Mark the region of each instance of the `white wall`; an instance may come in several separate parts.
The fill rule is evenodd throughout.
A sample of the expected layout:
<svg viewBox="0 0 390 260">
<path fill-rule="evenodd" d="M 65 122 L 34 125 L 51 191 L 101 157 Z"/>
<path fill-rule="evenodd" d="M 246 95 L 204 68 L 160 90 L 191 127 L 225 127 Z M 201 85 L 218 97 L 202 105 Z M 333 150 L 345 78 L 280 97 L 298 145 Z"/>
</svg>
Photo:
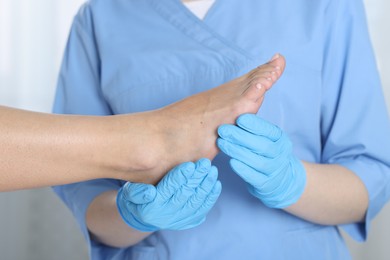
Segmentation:
<svg viewBox="0 0 390 260">
<path fill-rule="evenodd" d="M 40 111 L 50 111 L 60 62 L 72 18 L 83 0 L 0 0 L 0 104 Z M 69 212 L 49 189 L 39 189 L 6 193 L 0 193 L 0 259 L 9 260 L 27 259 L 31 260 L 62 259 L 70 259 L 74 260 L 87 258 L 86 246 L 73 218 Z M 367 11 L 371 34 L 375 49 L 382 78 L 385 93 L 390 109 L 390 34 L 389 28 L 390 17 L 387 13 L 390 9 L 390 2 L 386 0 L 366 0 Z M 355 260 L 365 259 L 386 260 L 390 258 L 390 205 L 389 203 L 373 223 L 368 242 L 360 245 L 346 238 Z"/>
<path fill-rule="evenodd" d="M 59 68 L 73 15 L 84 0 L 0 0 L 0 104 L 38 111 L 50 112 Z M 0 260 L 75 260 L 88 258 L 85 243 L 71 214 L 49 188 L 43 189 L 4 193 L 0 193 Z"/>
</svg>

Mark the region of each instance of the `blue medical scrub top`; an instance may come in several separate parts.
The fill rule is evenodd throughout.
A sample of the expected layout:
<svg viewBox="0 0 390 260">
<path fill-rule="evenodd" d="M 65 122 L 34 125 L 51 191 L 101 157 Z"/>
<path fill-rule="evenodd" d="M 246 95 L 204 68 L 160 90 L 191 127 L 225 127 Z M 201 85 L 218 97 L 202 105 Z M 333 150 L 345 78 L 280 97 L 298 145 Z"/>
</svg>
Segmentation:
<svg viewBox="0 0 390 260">
<path fill-rule="evenodd" d="M 364 240 L 371 220 L 389 199 L 390 127 L 374 57 L 370 42 L 361 0 L 297 0 L 293 1 L 277 0 L 268 1 L 252 0 L 217 0 L 202 22 L 177 0 L 92 0 L 84 5 L 74 19 L 60 74 L 54 109 L 55 113 L 105 115 L 137 112 L 159 108 L 198 92 L 212 88 L 239 76 L 268 60 L 274 53 L 279 52 L 286 57 L 287 67 L 283 76 L 268 93 L 258 115 L 283 128 L 293 142 L 295 156 L 310 162 L 340 164 L 352 170 L 361 178 L 369 193 L 370 202 L 365 223 L 353 223 L 342 226 L 354 239 Z M 267 208 L 260 201 L 249 194 L 243 181 L 230 170 L 227 156 L 219 154 L 213 162 L 219 169 L 223 190 L 221 196 L 203 224 L 193 229 L 182 231 L 159 231 L 133 247 L 119 249 L 106 246 L 90 239 L 85 222 L 86 209 L 94 198 L 105 191 L 120 189 L 123 181 L 103 179 L 55 187 L 56 192 L 73 212 L 88 242 L 92 259 L 195 259 L 349 259 L 350 256 L 337 226 L 324 226 L 311 223 L 280 210 Z"/>
</svg>

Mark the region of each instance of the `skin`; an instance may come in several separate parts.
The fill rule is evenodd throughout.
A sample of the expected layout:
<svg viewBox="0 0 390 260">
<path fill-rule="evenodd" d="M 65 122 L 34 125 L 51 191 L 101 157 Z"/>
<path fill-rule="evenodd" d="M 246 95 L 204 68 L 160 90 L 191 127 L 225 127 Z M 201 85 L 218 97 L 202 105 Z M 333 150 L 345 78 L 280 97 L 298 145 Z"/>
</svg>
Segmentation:
<svg viewBox="0 0 390 260">
<path fill-rule="evenodd" d="M 159 110 L 160 116 L 160 120 L 159 129 L 164 137 L 166 144 L 162 146 L 166 149 L 161 155 L 165 155 L 155 160 L 159 163 L 154 166 L 158 169 L 153 175 L 159 178 L 148 183 L 156 184 L 162 176 L 161 173 L 165 173 L 178 164 L 187 161 L 195 161 L 201 158 L 205 157 L 211 160 L 216 156 L 219 151 L 216 145 L 217 133 L 217 128 L 223 123 L 234 124 L 238 116 L 244 113 L 256 113 L 259 109 L 264 98 L 264 94 L 281 75 L 285 65 L 284 57 L 277 55 L 275 60 L 257 68 L 245 75 L 205 92 L 192 96 L 188 99 L 178 102 Z M 169 165 L 164 163 L 169 161 Z"/>
<path fill-rule="evenodd" d="M 303 162 L 307 175 L 307 182 L 305 190 L 298 202 L 284 210 L 288 212 L 311 222 L 324 225 L 338 225 L 342 224 L 363 222 L 368 208 L 368 193 L 362 181 L 350 170 L 342 166 L 334 164 L 318 164 Z"/>
<path fill-rule="evenodd" d="M 147 164 L 140 153 L 132 153 L 130 147 L 142 149 L 142 140 L 154 135 L 148 129 L 149 115 L 144 116 L 141 114 L 121 116 L 104 117 L 55 115 L 39 113 L 4 107 L 0 107 L 0 163 L 1 178 L 0 191 L 7 191 L 32 188 L 76 182 L 99 178 L 112 178 L 130 180 L 141 180 L 142 173 L 148 169 Z M 138 127 L 143 127 L 143 131 Z"/>
<path fill-rule="evenodd" d="M 299 201 L 293 205 L 285 209 L 288 212 L 311 222 L 324 225 L 336 225 L 355 222 L 363 222 L 368 205 L 368 194 L 363 184 L 357 176 L 352 172 L 344 167 L 337 165 L 325 165 L 303 162 L 305 168 L 307 172 L 307 184 L 306 189 Z M 93 238 L 106 244 L 116 247 L 126 247 L 134 245 L 153 233 L 141 232 L 131 228 L 123 222 L 116 208 L 116 199 L 117 191 L 109 191 L 98 196 L 89 208 L 87 215 L 87 222 L 89 229 L 94 228 L 98 232 L 98 236 L 92 233 Z"/>
<path fill-rule="evenodd" d="M 337 225 L 346 223 L 363 222 L 368 206 L 368 193 L 364 185 L 360 180 L 353 172 L 342 166 L 338 165 L 328 165 L 303 162 L 307 175 L 307 182 L 305 190 L 298 202 L 284 210 L 299 217 L 317 224 L 328 225 Z M 123 222 L 117 210 L 116 201 L 117 191 L 112 190 L 104 193 L 99 196 L 92 202 L 87 211 L 86 220 L 90 232 L 93 239 L 114 247 L 126 247 L 134 245 L 144 239 L 152 233 L 140 232 L 130 227 Z M 284 64 L 280 65 L 283 72 Z M 239 110 L 235 112 L 243 112 Z"/>
<path fill-rule="evenodd" d="M 102 117 L 86 116 L 56 115 L 32 112 L 4 107 L 0 107 L 0 150 L 1 176 L 0 191 L 6 191 L 64 184 L 99 178 L 111 178 L 155 184 L 174 166 L 185 161 L 194 161 L 203 157 L 213 158 L 218 151 L 215 144 L 217 127 L 222 123 L 233 123 L 240 111 L 253 112 L 260 107 L 265 92 L 280 71 L 272 72 L 274 66 L 268 65 L 253 71 L 249 74 L 225 84 L 221 87 L 190 97 L 162 109 L 143 113 Z M 262 78 L 257 77 L 261 71 Z M 262 81 L 262 85 L 256 84 Z M 235 116 L 224 116 L 228 114 Z"/>
<path fill-rule="evenodd" d="M 217 127 L 223 123 L 233 124 L 239 115 L 245 113 L 256 113 L 260 107 L 264 97 L 264 92 L 269 89 L 272 85 L 283 73 L 285 66 L 285 58 L 277 54 L 269 63 L 259 67 L 243 76 L 206 92 L 191 97 L 191 102 L 179 102 L 160 110 L 162 118 L 164 139 L 172 146 L 164 146 L 170 149 L 165 153 L 166 157 L 157 161 L 161 162 L 155 166 L 166 172 L 167 167 L 162 162 L 174 160 L 179 157 L 185 157 L 185 161 L 194 161 L 192 154 L 203 155 L 197 158 L 206 157 L 212 160 L 218 152 L 216 144 L 217 134 Z M 93 238 L 108 245 L 115 247 L 126 247 L 136 244 L 152 233 L 141 232 L 130 227 L 123 221 L 117 209 L 116 202 L 117 190 L 103 193 L 94 199 L 87 210 L 86 219 L 87 226 Z M 181 129 L 175 129 L 178 124 Z M 188 153 L 182 153 L 184 148 Z"/>
</svg>

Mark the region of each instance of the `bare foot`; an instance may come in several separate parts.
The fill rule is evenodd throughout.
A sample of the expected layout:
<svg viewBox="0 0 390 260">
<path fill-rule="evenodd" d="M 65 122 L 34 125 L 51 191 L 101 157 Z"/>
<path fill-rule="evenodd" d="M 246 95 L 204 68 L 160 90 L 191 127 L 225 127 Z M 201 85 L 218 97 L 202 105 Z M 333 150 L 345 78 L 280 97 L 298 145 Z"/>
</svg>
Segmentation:
<svg viewBox="0 0 390 260">
<path fill-rule="evenodd" d="M 137 140 L 141 145 L 129 147 L 133 156 L 138 154 L 138 167 L 133 165 L 143 173 L 140 177 L 140 181 L 144 182 L 144 175 L 148 175 L 148 183 L 156 183 L 171 169 L 177 164 L 187 161 L 195 161 L 204 157 L 212 159 L 217 155 L 218 151 L 216 144 L 218 126 L 222 124 L 234 124 L 238 116 L 245 113 L 255 113 L 259 110 L 265 94 L 280 77 L 285 69 L 285 59 L 280 55 L 275 55 L 271 61 L 238 78 L 212 89 L 189 97 L 158 110 L 138 114 L 130 120 L 133 124 L 132 129 L 138 129 L 139 134 L 133 134 L 130 138 Z M 142 147 L 147 149 L 132 149 L 136 147 Z"/>
</svg>

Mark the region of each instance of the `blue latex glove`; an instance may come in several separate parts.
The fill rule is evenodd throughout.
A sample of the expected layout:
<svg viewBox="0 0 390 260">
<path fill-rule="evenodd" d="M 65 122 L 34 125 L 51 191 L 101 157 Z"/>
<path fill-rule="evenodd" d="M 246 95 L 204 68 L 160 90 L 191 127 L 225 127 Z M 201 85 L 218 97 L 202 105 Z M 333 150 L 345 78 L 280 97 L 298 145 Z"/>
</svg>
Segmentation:
<svg viewBox="0 0 390 260">
<path fill-rule="evenodd" d="M 130 226 L 140 231 L 149 232 L 160 230 L 182 230 L 191 228 L 197 226 L 205 221 L 206 216 L 217 200 L 221 191 L 221 183 L 217 180 L 218 176 L 218 172 L 216 167 L 212 166 L 208 159 L 202 159 L 194 163 L 190 162 L 184 163 L 176 167 L 172 170 L 160 181 L 156 187 L 148 184 L 134 183 L 127 182 L 119 191 L 117 197 L 117 206 L 124 221 Z"/>
<path fill-rule="evenodd" d="M 233 170 L 245 181 L 249 184 L 248 187 L 250 193 L 261 200 L 267 206 L 273 208 L 285 208 L 295 203 L 300 197 L 304 190 L 306 182 L 306 173 L 302 164 L 292 153 L 292 144 L 284 132 L 278 127 L 264 120 L 253 114 L 244 114 L 237 119 L 237 125 L 221 125 L 218 130 L 219 137 L 217 143 L 220 149 L 226 154 L 231 157 L 230 164 Z"/>
</svg>

